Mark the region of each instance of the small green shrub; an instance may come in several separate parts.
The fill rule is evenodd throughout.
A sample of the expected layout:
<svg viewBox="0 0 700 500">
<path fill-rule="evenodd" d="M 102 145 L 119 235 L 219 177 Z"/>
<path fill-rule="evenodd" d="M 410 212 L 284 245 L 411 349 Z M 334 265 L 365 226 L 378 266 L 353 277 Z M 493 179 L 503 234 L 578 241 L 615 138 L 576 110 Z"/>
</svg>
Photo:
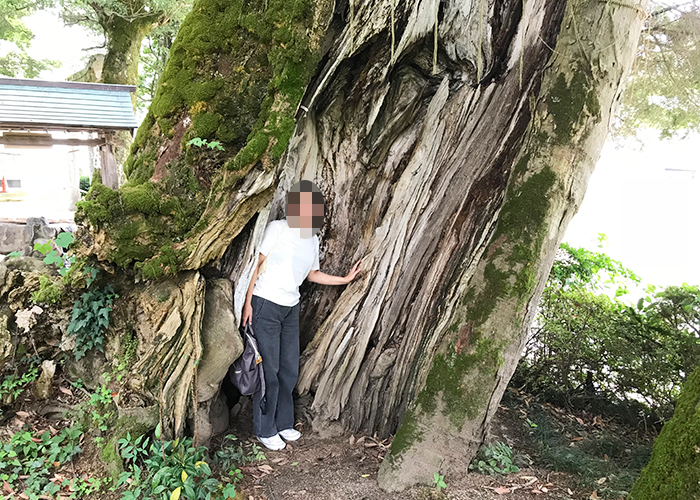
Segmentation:
<svg viewBox="0 0 700 500">
<path fill-rule="evenodd" d="M 195 137 L 187 142 L 187 146 L 192 145 L 199 147 L 206 147 L 210 149 L 217 149 L 221 151 L 225 151 L 220 141 L 208 141 L 199 137 Z"/>
<path fill-rule="evenodd" d="M 83 432 L 79 424 L 63 429 L 53 437 L 48 429 L 38 438 L 28 431 L 21 431 L 13 435 L 9 442 L 0 443 L 0 480 L 7 482 L 9 486 L 17 492 L 21 492 L 26 498 L 35 499 L 42 495 L 52 497 L 64 486 L 70 485 L 74 479 L 64 479 L 62 484 L 58 484 L 49 480 L 52 470 L 71 460 L 76 455 L 82 451 L 78 443 Z M 72 483 L 75 490 L 77 483 Z"/>
<path fill-rule="evenodd" d="M 74 239 L 73 235 L 68 232 L 61 232 L 56 238 L 44 243 L 35 243 L 33 249 L 43 254 L 44 256 L 43 262 L 47 264 L 55 264 L 57 267 L 60 275 L 64 276 L 75 261 L 75 257 L 65 255 L 59 256 L 57 251 L 52 249 L 52 242 L 57 246 L 65 250 L 73 243 Z"/>
<path fill-rule="evenodd" d="M 109 324 L 109 314 L 112 308 L 113 302 L 118 296 L 113 290 L 113 286 L 109 285 L 102 289 L 98 288 L 90 289 L 81 295 L 81 298 L 74 303 L 71 320 L 66 332 L 76 336 L 76 346 L 73 352 L 77 361 L 81 358 L 91 349 L 95 348 L 103 352 L 103 334 Z"/>
<path fill-rule="evenodd" d="M 236 466 L 256 461 L 265 460 L 265 455 L 259 446 L 253 443 L 250 451 L 246 452 L 240 444 L 236 445 L 237 438 L 234 435 L 230 434 L 225 437 L 220 449 L 215 452 L 214 457 L 214 463 L 220 464 L 221 468 L 234 478 L 234 482 L 237 482 L 242 476 L 240 469 Z"/>
<path fill-rule="evenodd" d="M 472 470 L 477 470 L 481 473 L 490 475 L 515 473 L 521 470 L 513 462 L 513 450 L 503 442 L 498 442 L 494 444 L 489 444 L 481 447 L 469 467 Z"/>
<path fill-rule="evenodd" d="M 446 484 L 444 481 L 444 476 L 439 474 L 440 473 L 436 472 L 435 471 L 434 476 L 433 487 L 434 485 L 439 493 L 441 491 L 441 489 L 446 488 Z"/>
<path fill-rule="evenodd" d="M 157 441 L 160 437 L 160 423 L 156 430 L 156 439 L 149 444 L 149 438 L 139 437 L 132 441 L 131 435 L 119 440 L 120 453 L 128 469 L 121 473 L 112 491 L 127 483 L 129 489 L 123 493 L 123 500 L 134 500 L 143 494 L 146 498 L 169 500 L 184 498 L 191 500 L 201 500 L 218 497 L 214 493 L 226 489 L 226 494 L 233 497 L 236 491 L 231 484 L 224 488 L 212 475 L 212 471 L 205 460 L 207 448 L 203 446 L 194 448 L 191 438 L 176 439 L 172 441 Z"/>
<path fill-rule="evenodd" d="M 30 368 L 27 372 L 20 376 L 16 374 L 6 375 L 3 379 L 0 385 L 0 402 L 6 404 L 10 404 L 24 391 L 28 384 L 35 380 L 38 376 L 38 368 Z"/>
</svg>

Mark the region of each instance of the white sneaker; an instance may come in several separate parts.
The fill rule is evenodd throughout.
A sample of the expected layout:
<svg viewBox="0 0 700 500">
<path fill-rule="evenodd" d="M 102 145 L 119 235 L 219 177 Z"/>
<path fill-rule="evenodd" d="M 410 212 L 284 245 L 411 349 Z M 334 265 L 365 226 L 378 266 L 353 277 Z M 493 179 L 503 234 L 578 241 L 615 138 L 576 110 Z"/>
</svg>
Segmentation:
<svg viewBox="0 0 700 500">
<path fill-rule="evenodd" d="M 259 441 L 267 448 L 274 451 L 277 451 L 285 448 L 286 444 L 280 437 L 279 434 L 266 438 L 256 436 Z"/>
<path fill-rule="evenodd" d="M 279 436 L 280 436 L 286 441 L 294 441 L 298 440 L 301 436 L 301 432 L 298 431 L 292 428 L 288 429 L 284 429 L 286 430 L 279 431 Z"/>
</svg>

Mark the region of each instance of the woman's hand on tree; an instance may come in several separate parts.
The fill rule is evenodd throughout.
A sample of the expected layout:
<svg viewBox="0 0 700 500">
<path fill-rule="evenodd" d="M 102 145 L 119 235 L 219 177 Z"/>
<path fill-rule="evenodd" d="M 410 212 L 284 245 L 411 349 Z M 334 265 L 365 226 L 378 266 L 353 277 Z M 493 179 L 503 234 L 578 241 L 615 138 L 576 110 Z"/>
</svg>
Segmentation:
<svg viewBox="0 0 700 500">
<path fill-rule="evenodd" d="M 359 267 L 361 263 L 361 258 L 353 267 L 349 273 L 345 276 L 345 279 L 347 283 L 351 282 L 357 275 L 360 271 Z"/>
<path fill-rule="evenodd" d="M 242 326 L 245 326 L 249 321 L 252 325 L 252 316 L 253 314 L 252 305 L 248 303 L 246 303 L 243 308 L 242 313 Z"/>
</svg>

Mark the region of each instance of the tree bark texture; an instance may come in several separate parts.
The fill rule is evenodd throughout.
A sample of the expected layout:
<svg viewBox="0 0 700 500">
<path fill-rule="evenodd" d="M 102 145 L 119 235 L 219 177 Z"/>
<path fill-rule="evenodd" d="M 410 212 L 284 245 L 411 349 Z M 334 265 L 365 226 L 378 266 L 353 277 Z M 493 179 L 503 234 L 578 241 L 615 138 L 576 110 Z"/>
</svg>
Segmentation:
<svg viewBox="0 0 700 500">
<path fill-rule="evenodd" d="M 341 275 L 363 255 L 362 276 L 344 289 L 306 286 L 302 322 L 305 344 L 298 390 L 313 393 L 313 428 L 322 433 L 361 431 L 387 436 L 399 429 L 378 477 L 383 488 L 400 489 L 418 482 L 431 483 L 434 471 L 448 472 L 474 454 L 517 363 L 526 331 L 565 228 L 580 204 L 633 60 L 646 4 L 593 0 L 369 1 L 365 2 L 296 4 L 292 14 L 278 18 L 280 6 L 271 1 L 267 8 L 232 2 L 198 1 L 178 35 L 159 90 L 126 164 L 129 181 L 118 195 L 97 185 L 83 206 L 83 222 L 92 229 L 82 237 L 85 250 L 151 278 L 200 269 L 204 277 L 226 275 L 243 290 L 269 210 L 273 219 L 281 215 L 287 188 L 300 178 L 316 181 L 327 199 L 326 225 L 322 231 L 322 270 Z M 221 141 L 225 152 L 199 150 L 186 144 L 193 136 Z"/>
<path fill-rule="evenodd" d="M 650 460 L 632 489 L 629 496 L 630 500 L 696 500 L 700 498 L 700 369 L 696 368 L 684 384 L 673 417 L 664 426 L 655 442 Z"/>
</svg>

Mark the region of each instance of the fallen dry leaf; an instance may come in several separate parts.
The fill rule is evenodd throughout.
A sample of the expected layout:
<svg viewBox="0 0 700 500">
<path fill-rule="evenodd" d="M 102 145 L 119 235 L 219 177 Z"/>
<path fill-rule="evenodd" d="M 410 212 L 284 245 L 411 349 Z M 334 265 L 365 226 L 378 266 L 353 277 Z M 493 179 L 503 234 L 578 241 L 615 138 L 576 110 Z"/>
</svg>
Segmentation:
<svg viewBox="0 0 700 500">
<path fill-rule="evenodd" d="M 71 390 L 67 388 L 65 388 L 61 386 L 59 386 L 59 390 L 63 393 L 68 395 L 73 396 L 73 394 Z"/>
<path fill-rule="evenodd" d="M 597 483 L 597 484 L 601 485 L 605 482 L 607 478 L 605 477 L 603 477 L 601 478 L 596 481 Z"/>
<path fill-rule="evenodd" d="M 591 494 L 589 498 L 591 500 L 595 500 L 599 498 L 597 494 L 597 490 L 594 490 Z"/>
<path fill-rule="evenodd" d="M 259 470 L 268 474 L 273 472 L 274 470 L 272 467 L 266 464 L 258 466 L 258 468 Z"/>
<path fill-rule="evenodd" d="M 505 494 L 510 493 L 510 489 L 509 489 L 502 486 L 499 487 L 494 489 L 494 490 L 497 494 L 501 495 Z"/>
<path fill-rule="evenodd" d="M 567 488 L 567 492 L 569 495 L 573 495 L 573 491 L 569 488 Z"/>
<path fill-rule="evenodd" d="M 583 437 L 576 437 L 572 438 L 572 441 L 580 441 L 584 439 Z"/>
<path fill-rule="evenodd" d="M 13 493 L 13 490 L 11 486 L 10 486 L 8 482 L 3 480 L 3 490 L 4 490 L 8 493 Z"/>
<path fill-rule="evenodd" d="M 542 494 L 542 493 L 543 492 L 538 489 L 533 489 L 532 492 L 533 493 L 537 495 Z"/>
<path fill-rule="evenodd" d="M 546 487 L 542 487 L 541 490 L 542 492 L 546 493 L 548 492 L 548 488 Z"/>
<path fill-rule="evenodd" d="M 352 445 L 354 444 L 355 440 L 355 439 L 354 435 L 351 435 L 349 439 L 349 444 Z"/>
<path fill-rule="evenodd" d="M 577 417 L 576 416 L 576 420 L 580 425 L 584 425 L 584 422 L 581 418 Z"/>
</svg>

